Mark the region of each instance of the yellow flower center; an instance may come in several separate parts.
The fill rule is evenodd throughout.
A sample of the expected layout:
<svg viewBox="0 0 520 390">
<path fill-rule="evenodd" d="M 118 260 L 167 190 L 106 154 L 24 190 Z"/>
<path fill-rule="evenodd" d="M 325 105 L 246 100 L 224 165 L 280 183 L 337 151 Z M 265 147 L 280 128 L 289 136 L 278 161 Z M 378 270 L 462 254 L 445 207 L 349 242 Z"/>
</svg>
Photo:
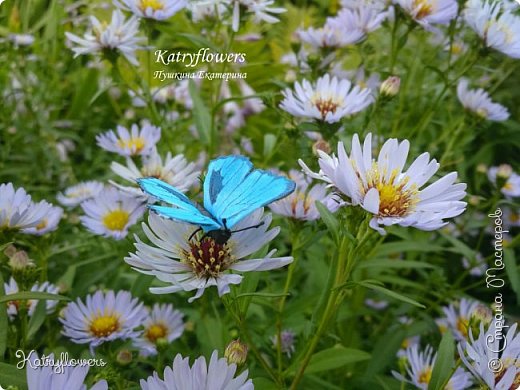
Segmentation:
<svg viewBox="0 0 520 390">
<path fill-rule="evenodd" d="M 160 338 L 164 338 L 168 333 L 168 328 L 162 323 L 155 323 L 145 330 L 145 336 L 150 342 L 154 343 Z"/>
<path fill-rule="evenodd" d="M 48 222 L 47 219 L 43 219 L 38 225 L 35 226 L 36 230 L 41 230 L 47 227 Z"/>
<path fill-rule="evenodd" d="M 512 212 L 509 219 L 512 224 L 517 223 L 520 219 L 520 214 L 517 214 Z"/>
<path fill-rule="evenodd" d="M 432 13 L 433 9 L 433 5 L 427 0 L 414 0 L 413 3 L 413 7 L 416 11 L 415 16 L 416 19 L 421 19 L 428 16 Z"/>
<path fill-rule="evenodd" d="M 481 107 L 475 111 L 476 115 L 484 119 L 486 119 L 488 116 L 488 112 L 485 108 Z"/>
<path fill-rule="evenodd" d="M 506 182 L 502 188 L 503 190 L 507 190 L 509 191 L 513 190 L 513 186 L 511 182 L 507 181 L 509 182 Z"/>
<path fill-rule="evenodd" d="M 306 194 L 299 191 L 297 191 L 292 198 L 291 203 L 291 211 L 294 216 L 296 215 L 298 203 L 302 202 L 303 204 L 303 209 L 304 215 L 307 215 L 312 204 L 313 200 L 309 198 Z"/>
<path fill-rule="evenodd" d="M 117 143 L 118 146 L 123 149 L 127 149 L 133 152 L 131 153 L 133 154 L 139 154 L 145 146 L 145 142 L 144 138 L 140 137 L 132 137 L 131 139 L 125 140 L 119 139 Z"/>
<path fill-rule="evenodd" d="M 366 172 L 366 176 L 368 188 L 362 190 L 366 193 L 369 189 L 374 188 L 378 189 L 380 202 L 378 215 L 384 217 L 402 217 L 410 212 L 418 201 L 416 185 L 411 185 L 406 189 L 409 180 L 408 176 L 399 180 L 397 179 L 398 173 L 395 169 L 391 174 L 387 180 L 385 171 L 381 172 L 376 162 L 374 163 L 372 169 Z"/>
<path fill-rule="evenodd" d="M 316 98 L 313 103 L 320 112 L 323 120 L 327 117 L 326 116 L 329 112 L 334 113 L 339 105 L 338 103 L 332 100 L 332 98 L 327 99 L 321 98 Z"/>
<path fill-rule="evenodd" d="M 89 327 L 91 334 L 97 337 L 106 337 L 120 329 L 120 326 L 118 316 L 114 314 L 105 315 L 96 317 L 92 320 Z"/>
<path fill-rule="evenodd" d="M 141 0 L 141 4 L 140 7 L 143 12 L 148 8 L 152 8 L 154 11 L 161 10 L 165 7 L 164 6 L 163 1 L 159 0 Z"/>
<path fill-rule="evenodd" d="M 463 317 L 459 317 L 457 320 L 457 322 L 456 326 L 460 333 L 467 339 L 468 333 L 469 322 L 467 318 Z"/>
<path fill-rule="evenodd" d="M 432 368 L 430 367 L 428 367 L 421 371 L 418 378 L 418 382 L 420 383 L 429 384 L 432 374 Z"/>
<path fill-rule="evenodd" d="M 125 230 L 124 229 L 127 224 L 129 220 L 129 214 L 127 211 L 120 209 L 110 211 L 104 215 L 103 220 L 103 224 L 108 230 L 117 231 Z"/>
</svg>

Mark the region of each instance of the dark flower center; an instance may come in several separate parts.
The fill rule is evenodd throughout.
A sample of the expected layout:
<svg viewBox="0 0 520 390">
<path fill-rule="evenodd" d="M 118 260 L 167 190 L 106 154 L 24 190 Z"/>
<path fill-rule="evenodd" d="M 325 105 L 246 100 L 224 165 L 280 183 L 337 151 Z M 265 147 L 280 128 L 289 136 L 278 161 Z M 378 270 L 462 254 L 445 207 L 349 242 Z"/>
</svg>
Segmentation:
<svg viewBox="0 0 520 390">
<path fill-rule="evenodd" d="M 218 277 L 221 272 L 229 268 L 229 266 L 236 260 L 231 254 L 231 250 L 227 242 L 222 244 L 217 243 L 212 237 L 204 237 L 201 241 L 195 240 L 190 241 L 190 252 L 185 251 L 185 262 L 189 264 L 198 277 L 203 278 Z"/>
</svg>

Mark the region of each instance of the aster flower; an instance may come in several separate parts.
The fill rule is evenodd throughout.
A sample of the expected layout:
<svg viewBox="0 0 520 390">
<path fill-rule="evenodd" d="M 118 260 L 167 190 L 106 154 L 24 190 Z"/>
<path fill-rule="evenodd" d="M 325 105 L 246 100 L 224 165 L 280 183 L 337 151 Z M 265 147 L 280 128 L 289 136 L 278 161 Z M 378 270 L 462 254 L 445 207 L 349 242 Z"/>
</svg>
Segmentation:
<svg viewBox="0 0 520 390">
<path fill-rule="evenodd" d="M 36 226 L 28 228 L 22 230 L 23 233 L 37 235 L 42 235 L 49 232 L 56 230 L 63 214 L 63 209 L 60 207 L 52 206 L 47 213 L 40 221 Z"/>
<path fill-rule="evenodd" d="M 39 358 L 35 351 L 31 351 L 28 357 L 29 361 L 26 366 L 26 374 L 28 390 L 87 390 L 86 384 L 84 383 L 90 367 L 86 366 L 75 366 L 77 367 L 64 366 L 62 372 L 55 372 L 55 367 L 51 366 L 40 366 L 39 359 L 47 359 L 44 361 L 54 361 L 54 354 L 43 355 Z M 100 380 L 89 390 L 108 390 L 108 383 L 104 380 Z"/>
<path fill-rule="evenodd" d="M 280 343 L 281 352 L 286 354 L 289 359 L 295 351 L 295 340 L 296 334 L 291 330 L 286 329 L 281 332 L 279 341 L 277 335 L 271 336 L 271 341 L 276 349 L 279 343 Z"/>
<path fill-rule="evenodd" d="M 0 230 L 5 229 L 13 229 L 18 230 L 22 229 L 33 228 L 41 224 L 49 215 L 53 208 L 51 204 L 45 201 L 35 203 L 31 200 L 31 196 L 26 193 L 25 189 L 21 188 L 15 189 L 12 183 L 4 183 L 0 185 Z M 23 230 L 21 231 L 25 233 L 32 233 Z"/>
<path fill-rule="evenodd" d="M 457 16 L 458 5 L 456 0 L 394 0 L 395 3 L 399 4 L 404 11 L 413 19 L 425 29 L 431 29 L 431 24 L 437 24 L 446 25 Z"/>
<path fill-rule="evenodd" d="M 507 108 L 497 103 L 492 102 L 487 92 L 480 88 L 476 90 L 472 90 L 468 88 L 468 80 L 463 78 L 459 82 L 457 88 L 457 96 L 462 105 L 468 110 L 474 113 L 480 117 L 486 119 L 493 121 L 503 121 L 509 119 L 509 113 Z"/>
<path fill-rule="evenodd" d="M 164 20 L 168 19 L 187 6 L 186 0 L 114 0 L 114 4 L 121 9 L 130 11 L 135 15 L 142 18 L 146 18 L 158 20 Z"/>
<path fill-rule="evenodd" d="M 60 320 L 63 325 L 62 334 L 78 344 L 89 344 L 92 355 L 95 348 L 103 343 L 119 339 L 133 339 L 139 337 L 142 332 L 134 329 L 143 324 L 147 316 L 147 311 L 139 301 L 126 291 L 109 291 L 105 293 L 98 291 L 91 295 L 86 296 L 85 303 L 80 299 L 67 305 Z"/>
<path fill-rule="evenodd" d="M 36 283 L 32 286 L 30 291 L 37 292 L 44 292 L 52 294 L 58 294 L 60 289 L 56 286 L 48 282 L 41 283 L 43 284 Z M 20 301 L 9 301 L 7 304 L 7 312 L 10 319 L 13 320 L 18 314 L 18 310 L 20 305 Z M 18 286 L 14 278 L 10 276 L 9 282 L 4 284 L 5 295 L 15 294 L 19 292 Z M 29 316 L 33 315 L 39 300 L 27 300 L 27 312 Z M 47 314 L 53 313 L 58 303 L 58 300 L 46 300 L 46 310 Z"/>
<path fill-rule="evenodd" d="M 395 139 L 388 139 L 382 147 L 377 160 L 372 158 L 372 135 L 368 133 L 362 148 L 357 134 L 353 136 L 351 156 L 347 155 L 342 142 L 338 143 L 338 157 L 319 151 L 319 173 L 313 173 L 300 159 L 300 164 L 306 173 L 312 177 L 327 182 L 347 197 L 352 206 L 359 206 L 374 215 L 369 226 L 385 235 L 384 229 L 380 225 L 387 226 L 395 224 L 410 226 L 427 231 L 439 229 L 447 224 L 443 219 L 458 216 L 465 210 L 466 203 L 459 200 L 465 196 L 466 183 L 455 184 L 457 173 L 452 172 L 421 190 L 419 189 L 437 172 L 439 165 L 435 159 L 430 161 L 429 153 L 423 153 L 410 165 L 407 171 L 403 172 L 409 149 L 409 143 L 406 139 L 400 143 Z"/>
<path fill-rule="evenodd" d="M 385 11 L 380 11 L 374 8 L 366 7 L 360 7 L 356 9 L 350 9 L 346 8 L 339 11 L 336 17 L 329 17 L 327 20 L 326 25 L 330 27 L 339 29 L 344 31 L 344 33 L 351 33 L 355 31 L 360 31 L 362 34 L 360 39 L 364 39 L 368 33 L 372 32 L 381 27 L 381 25 L 386 18 L 388 13 Z"/>
<path fill-rule="evenodd" d="M 315 49 L 326 48 L 339 48 L 356 43 L 363 39 L 364 36 L 363 31 L 356 29 L 348 29 L 338 26 L 338 23 L 334 23 L 326 24 L 324 27 L 316 29 L 312 27 L 305 30 L 300 29 L 296 32 L 301 41 L 310 45 Z"/>
<path fill-rule="evenodd" d="M 192 225 L 162 218 L 150 212 L 147 225 L 142 223 L 143 231 L 154 246 L 147 245 L 136 236 L 136 252 L 125 258 L 126 262 L 139 272 L 153 276 L 171 285 L 164 287 L 151 287 L 150 292 L 157 294 L 164 294 L 181 291 L 197 291 L 195 295 L 187 301 L 191 302 L 200 297 L 208 287 L 217 285 L 219 296 L 229 293 L 231 284 L 240 284 L 242 275 L 228 272 L 231 270 L 241 272 L 270 270 L 282 267 L 292 262 L 293 257 L 272 257 L 276 250 L 272 250 L 263 258 L 251 260 L 241 260 L 257 251 L 273 239 L 280 232 L 278 227 L 267 231 L 272 219 L 270 215 L 263 216 L 263 209 L 259 209 L 242 220 L 233 227 L 237 231 L 244 228 L 263 224 L 256 228 L 234 233 L 225 244 L 219 244 L 212 237 L 198 235 L 189 240 L 197 228 Z"/>
<path fill-rule="evenodd" d="M 327 74 L 319 79 L 314 87 L 308 80 L 303 80 L 302 84 L 295 82 L 295 93 L 289 89 L 283 91 L 284 100 L 280 103 L 280 108 L 297 117 L 314 118 L 330 123 L 338 122 L 342 118 L 356 113 L 361 111 L 371 104 L 374 100 L 369 89 L 363 89 L 357 86 L 352 87 L 352 83 L 347 80 L 339 80 L 335 77 L 332 78 Z"/>
<path fill-rule="evenodd" d="M 236 364 L 229 364 L 225 358 L 218 358 L 218 353 L 215 349 L 212 354 L 208 365 L 204 356 L 198 357 L 190 368 L 189 357 L 184 358 L 179 354 L 176 355 L 172 367 L 166 367 L 164 371 L 164 380 L 161 380 L 156 372 L 145 380 L 140 380 L 141 390 L 174 390 L 178 389 L 193 390 L 253 390 L 254 386 L 252 380 L 248 378 L 248 371 L 246 370 L 235 378 L 236 370 Z"/>
<path fill-rule="evenodd" d="M 117 126 L 117 136 L 113 130 L 96 136 L 97 144 L 102 148 L 108 151 L 116 153 L 123 156 L 148 155 L 154 152 L 157 143 L 161 137 L 161 129 L 146 123 L 140 130 L 138 125 L 134 124 L 131 127 L 130 131 L 122 126 Z"/>
<path fill-rule="evenodd" d="M 473 276 L 482 276 L 486 271 L 488 267 L 484 257 L 483 257 L 481 253 L 477 253 L 475 257 L 472 262 L 465 257 L 462 258 L 462 262 L 463 266 L 465 269 L 469 269 L 469 274 Z"/>
<path fill-rule="evenodd" d="M 98 195 L 103 189 L 103 183 L 96 181 L 89 181 L 85 182 L 82 182 L 76 185 L 67 188 L 64 193 L 60 193 L 55 197 L 62 205 L 70 207 L 78 205 L 84 201 L 92 198 Z"/>
<path fill-rule="evenodd" d="M 138 62 L 135 53 L 135 51 L 143 48 L 139 45 L 144 41 L 144 37 L 137 37 L 138 32 L 139 22 L 135 16 L 126 21 L 123 13 L 119 10 L 115 10 L 112 14 L 112 18 L 110 24 L 100 22 L 95 16 L 89 17 L 92 25 L 92 31 L 85 33 L 83 38 L 68 32 L 65 33 L 69 41 L 79 46 L 72 47 L 76 57 L 85 54 L 90 54 L 103 53 L 107 51 L 117 51 L 124 55 L 127 60 L 132 64 L 137 66 Z"/>
<path fill-rule="evenodd" d="M 496 185 L 500 181 L 501 186 L 500 191 L 508 198 L 520 196 L 520 175 L 513 172 L 511 166 L 507 164 L 501 164 L 503 165 L 490 167 L 488 171 L 488 177 L 491 182 Z"/>
<path fill-rule="evenodd" d="M 107 237 L 112 237 L 118 240 L 123 238 L 127 235 L 129 227 L 136 223 L 139 218 L 143 215 L 145 208 L 145 203 L 140 200 L 117 189 L 110 187 L 104 190 L 94 198 L 83 202 L 81 206 L 86 215 L 79 217 L 85 227 L 95 234 Z"/>
<path fill-rule="evenodd" d="M 444 324 L 453 334 L 456 340 L 462 341 L 467 339 L 471 327 L 478 326 L 479 322 L 489 323 L 491 320 L 491 310 L 478 301 L 470 299 L 462 298 L 462 299 L 442 308 L 445 318 Z"/>
<path fill-rule="evenodd" d="M 463 13 L 464 19 L 469 26 L 483 39 L 485 46 L 495 49 L 512 58 L 520 58 L 520 18 L 509 11 L 502 8 L 501 2 L 495 1 L 491 2 L 486 0 L 467 0 L 466 7 Z"/>
<path fill-rule="evenodd" d="M 126 166 L 112 161 L 111 168 L 114 173 L 127 181 L 135 185 L 133 186 L 122 186 L 112 183 L 126 192 L 138 197 L 147 197 L 136 185 L 136 179 L 147 177 L 154 177 L 162 180 L 175 187 L 182 192 L 187 191 L 196 181 L 200 173 L 197 169 L 194 163 L 188 162 L 182 154 L 173 156 L 169 151 L 164 159 L 154 150 L 150 155 L 142 156 L 142 165 L 139 169 L 132 159 L 127 157 L 126 162 Z"/>
<path fill-rule="evenodd" d="M 292 169 L 287 176 L 296 183 L 296 190 L 288 196 L 278 201 L 274 202 L 268 207 L 276 214 L 307 221 L 319 219 L 320 215 L 314 202 L 318 201 L 324 204 L 331 212 L 335 212 L 339 208 L 340 204 L 339 199 L 328 192 L 326 185 L 322 184 L 317 184 L 311 187 L 311 180 L 300 172 Z"/>
<path fill-rule="evenodd" d="M 387 8 L 388 2 L 387 0 L 341 0 L 340 3 L 343 8 L 354 10 L 363 9 L 374 9 L 378 11 L 381 11 Z"/>
<path fill-rule="evenodd" d="M 503 215 L 502 217 L 505 229 L 508 230 L 515 227 L 520 227 L 520 210 L 517 208 L 504 208 L 503 211 Z"/>
<path fill-rule="evenodd" d="M 424 351 L 420 351 L 418 345 L 414 345 L 407 349 L 403 357 L 407 361 L 406 376 L 404 376 L 399 373 L 392 371 L 393 376 L 397 379 L 412 384 L 417 388 L 423 390 L 427 390 L 432 375 L 432 371 L 435 363 L 436 357 L 431 346 L 427 346 Z M 463 390 L 469 388 L 472 384 L 471 376 L 469 374 L 459 367 L 452 376 L 446 385 L 446 389 L 452 389 Z"/>
<path fill-rule="evenodd" d="M 142 356 L 156 355 L 157 353 L 156 344 L 159 339 L 165 339 L 170 343 L 181 336 L 184 330 L 183 315 L 179 310 L 174 310 L 172 304 L 155 304 L 151 310 L 149 310 L 148 317 L 143 321 L 144 330 L 143 334 L 137 339 L 134 341 L 134 345 L 139 348 Z"/>
<path fill-rule="evenodd" d="M 494 320 L 487 331 L 485 331 L 484 325 L 480 323 L 479 335 L 476 339 L 471 331 L 470 333 L 469 340 L 458 344 L 458 352 L 464 364 L 473 375 L 488 386 L 492 390 L 504 390 L 517 389 L 520 384 L 520 367 L 517 365 L 520 360 L 520 334 L 516 333 L 517 325 L 516 323 L 511 326 L 505 335 L 501 333 L 503 331 L 496 328 Z M 504 333 L 507 328 L 504 326 Z"/>
<path fill-rule="evenodd" d="M 332 68 L 330 73 L 340 79 L 346 79 L 350 80 L 353 84 L 358 86 L 363 89 L 368 88 L 374 96 L 378 93 L 381 83 L 381 79 L 379 73 L 372 73 L 369 75 L 362 66 L 355 70 L 343 70 L 341 63 L 336 63 Z"/>
<path fill-rule="evenodd" d="M 278 17 L 272 16 L 286 12 L 286 9 L 281 7 L 272 7 L 274 4 L 274 0 L 229 0 L 227 1 L 233 4 L 232 25 L 233 32 L 237 32 L 239 30 L 240 16 L 240 9 L 245 8 L 246 13 L 254 13 L 254 22 L 259 23 L 263 21 L 272 24 L 279 21 Z"/>
<path fill-rule="evenodd" d="M 407 354 L 407 350 L 414 346 L 420 347 L 419 346 L 420 340 L 420 336 L 412 336 L 404 339 L 401 345 L 401 347 L 398 351 L 396 355 L 398 358 L 402 358 L 406 359 Z"/>
</svg>

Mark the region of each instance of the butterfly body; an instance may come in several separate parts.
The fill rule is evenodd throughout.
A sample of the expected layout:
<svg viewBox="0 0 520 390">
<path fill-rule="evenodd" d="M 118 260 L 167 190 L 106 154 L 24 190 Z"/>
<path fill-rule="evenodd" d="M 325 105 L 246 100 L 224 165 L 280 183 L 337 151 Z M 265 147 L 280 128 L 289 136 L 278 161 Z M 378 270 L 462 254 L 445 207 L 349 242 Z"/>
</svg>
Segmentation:
<svg viewBox="0 0 520 390">
<path fill-rule="evenodd" d="M 187 197 L 175 188 L 156 178 L 148 178 L 138 179 L 138 183 L 144 192 L 175 207 L 153 205 L 149 207 L 166 218 L 189 223 L 199 226 L 204 232 L 206 237 L 210 237 L 220 243 L 225 243 L 231 236 L 233 226 L 255 210 L 292 193 L 295 188 L 295 183 L 287 178 L 266 171 L 255 169 L 249 159 L 243 156 L 224 156 L 211 161 L 203 184 L 204 194 L 204 213 Z"/>
</svg>

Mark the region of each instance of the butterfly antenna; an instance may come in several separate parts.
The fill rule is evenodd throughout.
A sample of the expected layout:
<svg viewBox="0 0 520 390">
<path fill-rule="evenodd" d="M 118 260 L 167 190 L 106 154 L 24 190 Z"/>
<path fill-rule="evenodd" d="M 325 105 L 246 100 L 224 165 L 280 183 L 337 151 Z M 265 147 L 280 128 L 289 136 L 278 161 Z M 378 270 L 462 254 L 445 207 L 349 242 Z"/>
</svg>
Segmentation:
<svg viewBox="0 0 520 390">
<path fill-rule="evenodd" d="M 194 231 L 190 236 L 188 240 L 189 241 L 193 240 L 192 239 L 196 234 L 197 233 L 203 230 L 200 227 Z"/>
<path fill-rule="evenodd" d="M 232 231 L 231 232 L 231 233 L 235 233 L 248 230 L 257 228 L 263 225 L 264 225 L 264 221 L 261 222 L 255 225 L 240 229 Z"/>
</svg>

